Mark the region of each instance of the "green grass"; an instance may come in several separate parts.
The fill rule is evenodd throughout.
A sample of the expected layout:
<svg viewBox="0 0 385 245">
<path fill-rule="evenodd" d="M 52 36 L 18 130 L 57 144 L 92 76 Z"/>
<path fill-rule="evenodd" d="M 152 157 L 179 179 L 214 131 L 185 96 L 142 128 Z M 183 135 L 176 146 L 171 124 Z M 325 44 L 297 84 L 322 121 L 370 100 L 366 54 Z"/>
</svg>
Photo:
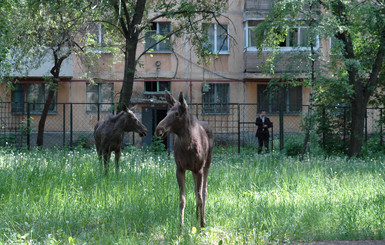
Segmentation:
<svg viewBox="0 0 385 245">
<path fill-rule="evenodd" d="M 175 174 L 175 164 L 173 158 L 163 154 L 157 154 L 128 147 L 122 155 L 120 174 L 115 176 L 112 164 L 109 176 L 101 176 L 95 150 L 78 149 L 73 151 L 59 149 L 23 151 L 0 147 L 0 243 L 101 244 L 255 244 L 326 240 L 385 239 L 385 157 L 358 159 L 311 157 L 302 161 L 275 153 L 270 155 L 258 155 L 250 152 L 241 154 L 227 153 L 214 155 L 209 178 L 207 209 L 207 228 L 200 230 L 195 217 L 195 199 L 191 174 L 187 173 L 187 200 L 184 232 L 179 230 L 178 190 Z"/>
</svg>

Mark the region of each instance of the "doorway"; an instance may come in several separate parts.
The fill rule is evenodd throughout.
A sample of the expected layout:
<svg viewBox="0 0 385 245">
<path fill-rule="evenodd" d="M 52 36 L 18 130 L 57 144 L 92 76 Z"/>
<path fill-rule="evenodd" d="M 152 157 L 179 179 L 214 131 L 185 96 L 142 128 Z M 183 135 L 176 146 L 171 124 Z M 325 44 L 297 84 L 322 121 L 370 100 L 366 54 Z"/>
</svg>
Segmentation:
<svg viewBox="0 0 385 245">
<path fill-rule="evenodd" d="M 142 143 L 148 145 L 146 146 L 151 146 L 152 142 L 152 139 L 154 135 L 156 127 L 159 123 L 162 120 L 166 117 L 167 113 L 167 107 L 160 107 L 156 106 L 154 107 L 143 107 L 142 112 L 142 120 L 143 124 L 147 127 L 148 131 L 148 132 L 147 136 L 143 137 L 142 142 Z M 167 137 L 163 139 L 163 143 L 166 147 L 167 149 L 168 145 L 168 137 Z"/>
</svg>

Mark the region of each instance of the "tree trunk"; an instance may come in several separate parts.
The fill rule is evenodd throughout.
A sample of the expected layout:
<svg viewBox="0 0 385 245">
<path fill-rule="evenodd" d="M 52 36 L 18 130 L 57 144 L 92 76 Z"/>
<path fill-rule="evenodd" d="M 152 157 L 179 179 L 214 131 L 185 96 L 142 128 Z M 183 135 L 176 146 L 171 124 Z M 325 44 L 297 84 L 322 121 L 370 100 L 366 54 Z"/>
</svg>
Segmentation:
<svg viewBox="0 0 385 245">
<path fill-rule="evenodd" d="M 52 85 L 50 85 L 49 93 L 42 112 L 41 117 L 39 121 L 38 128 L 38 132 L 36 145 L 39 146 L 43 146 L 44 138 L 44 131 L 46 119 L 48 114 L 49 108 L 53 99 L 55 92 L 55 91 L 52 87 Z"/>
<path fill-rule="evenodd" d="M 351 104 L 352 116 L 351 127 L 350 142 L 349 146 L 348 155 L 350 157 L 360 157 L 361 150 L 363 141 L 364 132 L 364 128 L 365 114 L 367 103 L 365 103 L 366 100 L 359 95 L 355 94 L 356 98 L 352 100 Z"/>
<path fill-rule="evenodd" d="M 127 40 L 126 45 L 125 58 L 124 75 L 123 82 L 121 90 L 119 104 L 129 106 L 130 103 L 133 90 L 133 85 L 135 76 L 136 66 L 136 52 L 138 40 Z"/>
</svg>

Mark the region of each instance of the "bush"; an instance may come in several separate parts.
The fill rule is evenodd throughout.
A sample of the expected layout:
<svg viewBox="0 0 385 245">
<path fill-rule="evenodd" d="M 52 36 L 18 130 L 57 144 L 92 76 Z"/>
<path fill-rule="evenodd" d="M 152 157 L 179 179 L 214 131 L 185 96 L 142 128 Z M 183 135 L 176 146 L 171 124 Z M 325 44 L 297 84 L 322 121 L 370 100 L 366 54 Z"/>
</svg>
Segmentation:
<svg viewBox="0 0 385 245">
<path fill-rule="evenodd" d="M 300 154 L 301 154 L 303 145 L 303 143 L 298 141 L 291 141 L 285 145 L 286 155 L 289 156 L 296 156 Z"/>
<path fill-rule="evenodd" d="M 91 148 L 91 144 L 92 145 L 89 139 L 89 135 L 87 135 L 83 134 L 78 137 L 76 142 L 75 143 L 76 146 L 82 148 L 88 149 Z"/>
<path fill-rule="evenodd" d="M 159 137 L 155 136 L 153 136 L 152 141 L 152 143 L 150 147 L 149 148 L 150 151 L 153 152 L 157 153 L 165 151 L 166 148 L 163 142 L 163 139 Z"/>
<path fill-rule="evenodd" d="M 0 146 L 12 145 L 16 143 L 16 135 L 14 134 L 4 134 L 6 135 L 1 135 L 0 138 Z"/>
<path fill-rule="evenodd" d="M 382 146 L 380 143 L 380 136 L 381 135 L 377 134 L 369 138 L 368 141 L 363 143 L 362 150 L 361 154 L 364 156 L 368 156 L 377 155 L 375 154 L 381 155 L 385 154 L 385 144 L 384 142 Z"/>
</svg>

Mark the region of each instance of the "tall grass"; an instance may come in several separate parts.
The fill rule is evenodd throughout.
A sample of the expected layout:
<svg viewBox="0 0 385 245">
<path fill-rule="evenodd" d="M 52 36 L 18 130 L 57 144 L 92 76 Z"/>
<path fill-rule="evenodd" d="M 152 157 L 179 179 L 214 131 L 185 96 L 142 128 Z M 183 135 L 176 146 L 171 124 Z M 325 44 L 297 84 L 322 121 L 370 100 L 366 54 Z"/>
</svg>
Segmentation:
<svg viewBox="0 0 385 245">
<path fill-rule="evenodd" d="M 21 151 L 3 148 L 0 153 L 0 243 L 41 243 L 142 244 L 157 243 L 186 244 L 225 244 L 244 243 L 255 244 L 323 240 L 346 240 L 385 239 L 385 157 L 358 159 L 312 157 L 301 161 L 278 154 L 257 155 L 253 153 L 235 154 L 215 154 L 209 176 L 207 210 L 207 227 L 201 230 L 195 216 L 195 199 L 191 174 L 187 174 L 187 202 L 185 216 L 185 226 L 182 233 L 179 227 L 178 190 L 175 174 L 175 164 L 172 156 L 127 148 L 122 155 L 120 173 L 115 175 L 112 164 L 109 176 L 101 176 L 95 150 L 78 149 L 71 151 L 64 149 Z"/>
</svg>

